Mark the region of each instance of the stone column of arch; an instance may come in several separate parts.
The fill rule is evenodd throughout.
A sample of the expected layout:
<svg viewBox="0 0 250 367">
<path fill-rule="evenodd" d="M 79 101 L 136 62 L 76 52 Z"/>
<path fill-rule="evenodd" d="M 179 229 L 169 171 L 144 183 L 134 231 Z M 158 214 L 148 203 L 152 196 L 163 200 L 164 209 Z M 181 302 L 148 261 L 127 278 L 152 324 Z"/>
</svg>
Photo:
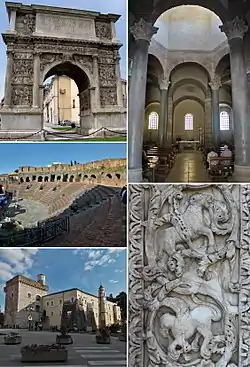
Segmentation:
<svg viewBox="0 0 250 367">
<path fill-rule="evenodd" d="M 93 58 L 93 72 L 95 83 L 95 104 L 97 109 L 101 108 L 100 107 L 100 93 L 99 78 L 98 61 L 98 55 L 94 55 Z"/>
<path fill-rule="evenodd" d="M 210 85 L 212 92 L 212 130 L 213 142 L 216 148 L 217 146 L 218 148 L 220 141 L 220 117 L 219 96 L 219 91 L 221 86 L 221 82 L 220 78 L 215 77 L 209 84 Z"/>
<path fill-rule="evenodd" d="M 33 82 L 33 100 L 32 107 L 35 108 L 39 108 L 40 104 L 40 88 L 39 84 L 40 78 L 40 55 L 39 53 L 35 53 L 34 56 L 34 63 Z"/>
<path fill-rule="evenodd" d="M 148 51 L 150 42 L 153 35 L 157 33 L 158 28 L 154 27 L 151 22 L 147 22 L 142 18 L 130 28 L 130 30 L 134 37 L 136 44 L 136 48 L 133 60 L 130 83 L 129 96 L 129 106 L 128 147 L 128 154 L 129 182 L 142 182 L 142 157 L 143 139 L 145 106 L 146 84 L 147 73 Z"/>
<path fill-rule="evenodd" d="M 205 120 L 204 133 L 204 137 L 205 147 L 208 148 L 211 146 L 212 142 L 212 101 L 211 90 L 209 89 L 208 88 L 206 92 L 205 105 Z"/>
<path fill-rule="evenodd" d="M 123 100 L 122 85 L 121 80 L 120 63 L 120 59 L 121 59 L 118 51 L 117 50 L 115 57 L 115 71 L 116 75 L 117 89 L 117 103 L 119 107 L 123 107 Z"/>
<path fill-rule="evenodd" d="M 168 97 L 166 117 L 167 122 L 165 131 L 164 146 L 168 148 L 169 148 L 172 146 L 173 140 L 173 115 L 174 111 L 173 106 L 173 97 L 171 96 Z"/>
<path fill-rule="evenodd" d="M 10 18 L 9 27 L 8 31 L 12 31 L 11 32 L 15 31 L 16 23 L 16 10 L 12 10 L 10 14 Z"/>
<path fill-rule="evenodd" d="M 4 103 L 4 107 L 10 107 L 11 105 L 11 100 L 12 86 L 11 82 L 12 78 L 13 62 L 13 51 L 9 51 L 8 49 L 7 54 L 7 62 L 5 80 L 5 84 Z"/>
<path fill-rule="evenodd" d="M 248 97 L 248 84 L 245 59 L 243 38 L 248 29 L 248 25 L 246 24 L 245 20 L 237 16 L 234 20 L 225 22 L 219 29 L 227 35 L 230 51 L 231 78 L 232 82 L 232 99 L 234 122 L 235 161 L 234 174 L 236 182 L 250 182 L 250 125 L 249 121 L 250 117 L 250 103 Z"/>
<path fill-rule="evenodd" d="M 169 81 L 164 79 L 160 84 L 159 86 L 161 91 L 160 113 L 159 123 L 158 132 L 158 142 L 160 147 L 164 147 L 164 136 L 165 138 L 168 122 L 168 90 L 170 83 Z"/>
</svg>

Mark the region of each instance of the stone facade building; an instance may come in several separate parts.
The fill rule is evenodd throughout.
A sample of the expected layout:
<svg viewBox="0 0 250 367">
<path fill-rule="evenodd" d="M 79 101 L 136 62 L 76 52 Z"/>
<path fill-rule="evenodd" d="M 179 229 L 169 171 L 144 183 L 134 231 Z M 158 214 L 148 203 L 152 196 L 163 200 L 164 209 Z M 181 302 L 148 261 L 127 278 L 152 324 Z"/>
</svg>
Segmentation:
<svg viewBox="0 0 250 367">
<path fill-rule="evenodd" d="M 100 295 L 96 296 L 88 293 L 76 288 L 61 291 L 53 293 L 49 293 L 49 289 L 45 282 L 45 276 L 40 273 L 36 281 L 23 276 L 17 276 L 6 282 L 5 290 L 5 324 L 11 326 L 18 325 L 22 328 L 28 328 L 28 319 L 31 318 L 33 323 L 42 320 L 45 328 L 56 327 L 60 328 L 63 308 L 64 304 L 74 304 L 76 300 L 80 305 L 85 314 L 87 326 L 92 327 L 98 327 L 99 323 L 99 301 Z M 105 318 L 107 325 L 121 322 L 121 316 L 120 307 L 104 298 L 103 303 L 105 311 Z"/>
<path fill-rule="evenodd" d="M 76 84 L 73 79 L 66 76 L 60 76 L 56 77 L 53 77 L 51 81 L 46 86 L 44 90 L 43 111 L 43 119 L 45 124 L 59 125 L 62 121 L 67 120 L 78 125 L 79 125 L 80 121 L 80 109 L 79 102 L 78 89 Z"/>
<path fill-rule="evenodd" d="M 138 182 L 142 181 L 142 152 L 143 142 L 152 142 L 163 148 L 170 148 L 177 138 L 184 140 L 198 140 L 207 148 L 212 144 L 217 148 L 221 142 L 233 143 L 235 153 L 235 182 L 248 182 L 250 175 L 250 145 L 248 141 L 250 134 L 250 126 L 247 122 L 250 114 L 249 91 L 250 50 L 249 46 L 250 32 L 249 24 L 250 18 L 249 2 L 242 0 L 237 1 L 237 11 L 233 0 L 223 1 L 210 0 L 190 1 L 165 1 L 152 2 L 139 0 L 135 3 L 129 0 L 129 78 L 129 182 Z"/>
<path fill-rule="evenodd" d="M 114 130 L 126 130 L 126 109 L 123 105 L 122 86 L 120 71 L 120 61 L 119 50 L 122 44 L 117 40 L 115 25 L 120 16 L 112 14 L 102 14 L 97 12 L 46 6 L 21 4 L 8 2 L 6 6 L 9 19 L 9 28 L 3 35 L 3 39 L 7 47 L 7 60 L 4 101 L 4 105 L 1 111 L 1 135 L 7 135 L 12 136 L 27 132 L 39 132 L 43 127 L 43 82 L 48 78 L 54 75 L 65 75 L 73 79 L 77 85 L 80 101 L 80 132 L 85 135 L 104 127 Z"/>
<path fill-rule="evenodd" d="M 7 181 L 9 184 L 19 182 L 19 183 L 42 182 L 79 182 L 88 183 L 90 182 L 98 184 L 121 186 L 126 184 L 126 159 L 104 159 L 106 160 L 97 161 L 84 164 L 71 164 L 73 165 L 59 163 L 57 162 L 45 167 L 35 167 L 23 166 L 18 169 L 17 172 L 13 172 L 8 174 L 0 175 L 0 181 Z"/>
</svg>

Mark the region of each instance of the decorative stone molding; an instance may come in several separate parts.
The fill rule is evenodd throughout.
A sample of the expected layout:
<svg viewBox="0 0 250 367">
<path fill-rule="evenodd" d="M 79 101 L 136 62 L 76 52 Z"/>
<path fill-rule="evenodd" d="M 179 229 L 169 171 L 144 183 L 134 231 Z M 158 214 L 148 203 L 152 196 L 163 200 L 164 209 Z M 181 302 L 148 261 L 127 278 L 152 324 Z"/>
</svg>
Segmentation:
<svg viewBox="0 0 250 367">
<path fill-rule="evenodd" d="M 171 83 L 168 78 L 166 78 L 164 79 L 159 82 L 159 86 L 161 90 L 168 90 L 169 87 Z"/>
<path fill-rule="evenodd" d="M 243 38 L 245 34 L 248 30 L 248 26 L 247 23 L 244 18 L 237 16 L 234 20 L 230 21 L 228 21 L 221 26 L 220 27 L 221 31 L 225 33 L 229 41 L 230 40 L 234 38 Z"/>
<path fill-rule="evenodd" d="M 151 38 L 152 38 L 154 34 L 156 34 L 159 28 L 153 26 L 151 22 L 147 22 L 142 17 L 137 23 L 136 21 L 132 27 L 130 27 L 130 31 L 133 35 L 136 41 L 141 40 L 145 40 L 149 42 L 150 44 Z"/>
<path fill-rule="evenodd" d="M 219 90 L 222 85 L 221 80 L 221 78 L 219 77 L 215 77 L 212 81 L 211 79 L 211 83 L 210 81 L 209 84 L 212 90 Z"/>
<path fill-rule="evenodd" d="M 250 236 L 249 227 L 250 205 L 250 185 L 190 185 L 130 185 L 129 201 L 130 224 L 129 287 L 129 366 L 134 367 L 236 367 L 249 366 L 250 357 L 249 342 L 249 267 L 249 252 Z"/>
</svg>

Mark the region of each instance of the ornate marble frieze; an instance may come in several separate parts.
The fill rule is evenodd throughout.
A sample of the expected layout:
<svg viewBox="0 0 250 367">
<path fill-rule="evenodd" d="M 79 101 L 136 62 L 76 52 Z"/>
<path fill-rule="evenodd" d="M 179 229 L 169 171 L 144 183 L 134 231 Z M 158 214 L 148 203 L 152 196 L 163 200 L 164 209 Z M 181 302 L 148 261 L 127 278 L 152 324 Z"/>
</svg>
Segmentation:
<svg viewBox="0 0 250 367">
<path fill-rule="evenodd" d="M 16 22 L 16 31 L 21 34 L 32 34 L 35 30 L 36 16 L 33 14 L 27 14 L 17 13 Z"/>
<path fill-rule="evenodd" d="M 96 20 L 95 23 L 95 29 L 96 35 L 98 38 L 111 40 L 112 38 L 111 25 L 109 22 L 99 21 L 101 20 Z"/>
<path fill-rule="evenodd" d="M 32 106 L 32 98 L 33 88 L 32 86 L 24 85 L 26 86 L 20 85 L 14 85 L 12 89 L 12 105 L 17 106 Z"/>
<path fill-rule="evenodd" d="M 103 107 L 113 105 L 117 105 L 117 92 L 116 87 L 100 87 L 100 98 L 101 106 Z"/>
<path fill-rule="evenodd" d="M 33 85 L 33 54 L 29 53 L 15 52 L 14 55 L 13 60 L 12 79 L 12 83 L 15 84 L 29 85 Z"/>
<path fill-rule="evenodd" d="M 99 70 L 99 76 L 100 86 L 106 87 L 107 86 L 115 86 L 116 84 L 116 74 L 115 65 L 113 64 L 100 64 L 98 68 Z"/>
<path fill-rule="evenodd" d="M 129 226 L 130 249 L 129 264 L 129 367 L 246 367 L 250 365 L 250 305 L 249 300 L 250 286 L 250 258 L 249 254 L 250 234 L 250 186 L 230 185 L 130 185 L 129 206 L 130 219 Z"/>
</svg>

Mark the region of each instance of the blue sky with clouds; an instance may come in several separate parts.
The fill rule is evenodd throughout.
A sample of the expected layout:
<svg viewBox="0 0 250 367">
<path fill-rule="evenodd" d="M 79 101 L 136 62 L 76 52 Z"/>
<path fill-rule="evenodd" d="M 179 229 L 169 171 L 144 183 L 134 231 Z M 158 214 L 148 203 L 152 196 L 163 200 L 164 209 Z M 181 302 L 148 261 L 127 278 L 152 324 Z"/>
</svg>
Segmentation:
<svg viewBox="0 0 250 367">
<path fill-rule="evenodd" d="M 113 13 L 121 15 L 121 17 L 116 24 L 117 37 L 123 45 L 120 51 L 121 57 L 121 74 L 122 78 L 126 78 L 126 28 L 127 30 L 126 21 L 126 0 L 104 0 L 106 1 L 98 0 L 74 0 L 72 3 L 67 0 L 23 0 L 21 1 L 17 0 L 13 0 L 13 2 L 27 4 L 31 4 L 48 5 L 62 7 L 69 7 L 77 9 L 90 10 L 97 11 L 103 13 Z M 0 99 L 2 99 L 4 90 L 4 83 L 6 63 L 6 48 L 1 36 L 0 47 Z M 5 7 L 5 0 L 0 0 L 0 32 L 3 33 L 8 29 L 8 18 Z"/>
<path fill-rule="evenodd" d="M 14 249 L 0 249 L 0 306 L 4 310 L 4 295 L 3 288 L 6 281 L 17 275 L 23 275 L 35 280 L 37 279 L 37 274 L 42 273 L 46 275 L 46 283 L 49 287 L 49 293 L 51 293 L 72 288 L 78 288 L 92 294 L 97 295 L 98 288 L 101 282 L 106 290 L 107 296 L 111 293 L 115 296 L 122 291 L 127 291 L 127 287 L 126 280 L 127 276 L 126 271 L 126 265 L 127 257 L 126 250 L 120 249 L 33 249 L 28 248 L 24 249 L 16 248 Z"/>
<path fill-rule="evenodd" d="M 126 158 L 126 143 L 0 143 L 0 155 L 1 159 L 0 166 L 0 173 L 7 173 L 16 169 L 20 166 L 45 166 L 54 162 L 59 162 L 69 164 L 71 160 L 75 160 L 80 163 L 84 163 L 97 160 L 101 160 L 107 158 Z"/>
</svg>

